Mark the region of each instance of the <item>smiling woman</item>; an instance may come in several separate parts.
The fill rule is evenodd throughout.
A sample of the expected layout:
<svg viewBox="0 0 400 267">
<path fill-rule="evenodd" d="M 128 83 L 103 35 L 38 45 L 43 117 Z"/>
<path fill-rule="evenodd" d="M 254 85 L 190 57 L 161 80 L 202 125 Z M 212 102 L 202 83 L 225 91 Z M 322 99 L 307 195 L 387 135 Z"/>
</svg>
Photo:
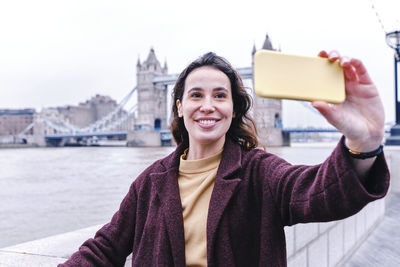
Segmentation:
<svg viewBox="0 0 400 267">
<path fill-rule="evenodd" d="M 179 118 L 183 118 L 185 127 L 189 134 L 189 143 L 191 148 L 186 158 L 191 160 L 204 158 L 212 155 L 221 150 L 225 142 L 225 135 L 229 128 L 234 114 L 232 96 L 230 83 L 228 77 L 221 71 L 215 68 L 207 67 L 200 67 L 190 73 L 186 80 L 184 94 L 181 100 L 177 99 L 176 102 Z M 192 153 L 196 150 L 196 154 Z"/>
<path fill-rule="evenodd" d="M 353 59 L 348 60 L 335 53 L 320 52 L 320 56 L 332 61 L 339 60 L 346 76 L 346 100 L 343 105 L 330 106 L 323 102 L 315 102 L 314 107 L 318 109 L 330 123 L 342 131 L 344 136 L 332 153 L 322 164 L 312 166 L 291 164 L 277 156 L 258 148 L 255 125 L 248 112 L 251 106 L 251 98 L 247 93 L 238 74 L 225 59 L 212 53 L 207 53 L 189 65 L 180 75 L 174 88 L 172 132 L 178 146 L 173 153 L 149 166 L 131 185 L 129 192 L 110 222 L 104 226 L 61 266 L 123 266 L 127 256 L 132 252 L 132 266 L 287 266 L 284 226 L 310 222 L 323 222 L 341 219 L 355 214 L 368 203 L 385 196 L 389 185 L 389 173 L 381 147 L 377 148 L 383 138 L 383 108 L 377 91 L 361 61 Z"/>
<path fill-rule="evenodd" d="M 184 113 L 184 107 L 191 105 L 198 107 L 198 113 L 194 116 L 209 118 L 214 116 L 213 112 L 221 112 L 222 120 L 216 129 L 224 128 L 224 133 L 220 141 L 223 145 L 225 138 L 225 133 L 247 150 L 258 146 L 257 131 L 253 120 L 248 113 L 251 107 L 251 98 L 248 94 L 239 75 L 225 59 L 210 52 L 190 64 L 180 75 L 174 87 L 174 96 L 172 109 L 173 113 L 173 120 L 171 124 L 171 128 L 174 138 L 177 143 L 181 143 L 189 144 L 190 134 L 188 136 L 188 129 L 184 126 L 191 125 L 188 118 L 185 119 Z M 198 128 L 203 124 L 197 123 Z M 221 144 L 216 150 L 222 148 Z M 214 118 L 216 125 L 218 121 Z M 223 124 L 226 128 L 221 127 Z"/>
</svg>

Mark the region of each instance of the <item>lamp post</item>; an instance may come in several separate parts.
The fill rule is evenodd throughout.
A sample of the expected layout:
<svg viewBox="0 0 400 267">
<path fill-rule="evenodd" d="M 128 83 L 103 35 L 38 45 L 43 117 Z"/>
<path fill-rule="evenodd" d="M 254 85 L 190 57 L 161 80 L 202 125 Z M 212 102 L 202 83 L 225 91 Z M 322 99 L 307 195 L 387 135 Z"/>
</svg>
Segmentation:
<svg viewBox="0 0 400 267">
<path fill-rule="evenodd" d="M 400 61 L 400 30 L 390 32 L 386 34 L 386 41 L 389 46 L 395 50 L 394 59 L 394 63 L 395 95 L 395 125 L 391 128 L 391 132 L 390 136 L 386 141 L 386 145 L 400 145 L 400 105 L 398 97 L 398 81 L 397 77 L 398 75 L 397 66 Z"/>
</svg>

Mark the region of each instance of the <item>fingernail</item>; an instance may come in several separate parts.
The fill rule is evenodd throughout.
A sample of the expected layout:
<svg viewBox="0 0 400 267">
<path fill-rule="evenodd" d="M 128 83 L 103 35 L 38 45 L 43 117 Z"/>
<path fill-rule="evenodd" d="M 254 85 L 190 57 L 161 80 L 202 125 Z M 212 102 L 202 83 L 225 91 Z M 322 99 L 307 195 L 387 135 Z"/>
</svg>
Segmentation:
<svg viewBox="0 0 400 267">
<path fill-rule="evenodd" d="M 341 65 L 344 66 L 349 66 L 350 62 L 350 59 L 347 57 L 342 57 L 341 60 Z"/>
</svg>

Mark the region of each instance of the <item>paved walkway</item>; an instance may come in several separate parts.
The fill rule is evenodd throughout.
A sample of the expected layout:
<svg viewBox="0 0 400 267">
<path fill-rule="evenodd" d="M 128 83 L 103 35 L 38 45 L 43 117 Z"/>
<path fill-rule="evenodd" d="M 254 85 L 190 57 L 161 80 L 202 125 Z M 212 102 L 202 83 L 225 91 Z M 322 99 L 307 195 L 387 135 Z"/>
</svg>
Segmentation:
<svg viewBox="0 0 400 267">
<path fill-rule="evenodd" d="M 400 193 L 391 193 L 387 199 L 386 212 L 383 220 L 373 232 L 344 266 L 347 267 L 389 267 L 400 266 Z"/>
</svg>

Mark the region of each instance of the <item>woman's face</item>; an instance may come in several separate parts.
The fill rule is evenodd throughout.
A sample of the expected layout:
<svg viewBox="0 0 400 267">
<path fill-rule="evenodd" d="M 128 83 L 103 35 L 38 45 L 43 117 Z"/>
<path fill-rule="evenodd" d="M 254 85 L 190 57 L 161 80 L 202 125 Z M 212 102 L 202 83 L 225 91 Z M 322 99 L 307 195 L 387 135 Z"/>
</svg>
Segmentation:
<svg viewBox="0 0 400 267">
<path fill-rule="evenodd" d="M 225 141 L 225 135 L 229 129 L 234 115 L 233 110 L 233 104 L 230 80 L 223 72 L 215 68 L 208 66 L 204 66 L 194 70 L 186 77 L 185 84 L 184 93 L 182 97 L 182 101 L 177 100 L 178 116 L 183 117 L 184 123 L 189 135 L 189 142 L 190 146 L 197 145 L 223 145 Z"/>
</svg>

